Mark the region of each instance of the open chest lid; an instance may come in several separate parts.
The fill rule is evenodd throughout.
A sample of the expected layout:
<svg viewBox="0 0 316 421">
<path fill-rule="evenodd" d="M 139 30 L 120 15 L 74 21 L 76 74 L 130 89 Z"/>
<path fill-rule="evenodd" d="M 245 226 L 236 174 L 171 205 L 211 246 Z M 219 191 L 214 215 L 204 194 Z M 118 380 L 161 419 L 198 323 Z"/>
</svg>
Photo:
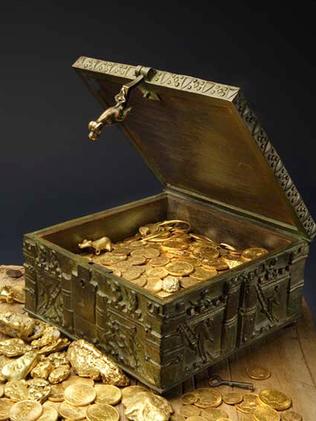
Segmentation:
<svg viewBox="0 0 316 421">
<path fill-rule="evenodd" d="M 128 99 L 128 107 L 133 107 L 124 120 L 119 123 L 129 138 L 139 151 L 151 169 L 165 187 L 207 200 L 221 206 L 280 226 L 286 229 L 294 230 L 311 240 L 316 234 L 316 225 L 275 149 L 270 142 L 266 133 L 249 107 L 239 88 L 172 73 L 151 69 L 147 76 L 131 93 Z M 73 66 L 81 75 L 91 91 L 101 102 L 104 108 L 115 105 L 114 97 L 120 91 L 122 84 L 127 84 L 136 78 L 138 66 L 120 64 L 81 56 Z"/>
</svg>

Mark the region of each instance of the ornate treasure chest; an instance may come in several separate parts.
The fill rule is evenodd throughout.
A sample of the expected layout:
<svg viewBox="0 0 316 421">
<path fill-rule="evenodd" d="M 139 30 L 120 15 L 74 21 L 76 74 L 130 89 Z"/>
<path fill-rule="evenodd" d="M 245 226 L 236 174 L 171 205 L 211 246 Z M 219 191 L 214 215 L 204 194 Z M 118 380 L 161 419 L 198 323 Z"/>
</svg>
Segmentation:
<svg viewBox="0 0 316 421">
<path fill-rule="evenodd" d="M 99 118 L 89 124 L 89 138 L 94 141 L 109 124 L 119 124 L 161 182 L 162 193 L 25 235 L 24 244 L 26 276 L 26 310 L 32 315 L 54 324 L 72 338 L 85 338 L 113 357 L 124 370 L 154 389 L 163 392 L 182 382 L 189 377 L 294 321 L 299 317 L 304 279 L 304 267 L 310 243 L 316 232 L 316 226 L 279 157 L 242 94 L 239 88 L 157 70 L 80 57 L 73 66 L 105 109 Z"/>
</svg>

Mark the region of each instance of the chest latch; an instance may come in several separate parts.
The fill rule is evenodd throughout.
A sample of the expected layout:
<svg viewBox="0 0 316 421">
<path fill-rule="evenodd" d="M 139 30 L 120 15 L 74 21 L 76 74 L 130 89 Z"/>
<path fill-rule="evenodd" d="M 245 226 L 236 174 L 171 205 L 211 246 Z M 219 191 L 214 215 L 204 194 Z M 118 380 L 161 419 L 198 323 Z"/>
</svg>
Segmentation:
<svg viewBox="0 0 316 421">
<path fill-rule="evenodd" d="M 126 117 L 132 108 L 128 103 L 129 97 L 132 89 L 138 86 L 142 92 L 144 97 L 148 99 L 152 99 L 156 100 L 159 99 L 156 94 L 139 85 L 144 81 L 152 76 L 154 72 L 152 68 L 140 66 L 135 67 L 135 78 L 122 86 L 120 90 L 115 96 L 115 104 L 106 109 L 95 121 L 90 121 L 88 125 L 89 133 L 88 137 L 91 141 L 95 141 L 100 135 L 104 126 L 122 122 Z"/>
</svg>

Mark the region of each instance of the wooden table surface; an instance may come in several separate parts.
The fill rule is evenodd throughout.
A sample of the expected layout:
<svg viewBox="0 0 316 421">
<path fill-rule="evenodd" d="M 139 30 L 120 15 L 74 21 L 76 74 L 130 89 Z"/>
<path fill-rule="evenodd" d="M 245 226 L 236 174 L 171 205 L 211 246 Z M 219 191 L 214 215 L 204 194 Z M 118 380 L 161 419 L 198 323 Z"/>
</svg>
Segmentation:
<svg viewBox="0 0 316 421">
<path fill-rule="evenodd" d="M 316 329 L 310 312 L 304 300 L 302 316 L 299 322 L 284 329 L 272 338 L 268 338 L 262 343 L 244 351 L 237 357 L 228 360 L 187 382 L 172 393 L 169 398 L 177 415 L 181 404 L 177 395 L 197 387 L 207 387 L 207 380 L 210 374 L 219 374 L 222 378 L 251 382 L 255 384 L 255 393 L 265 388 L 274 388 L 284 392 L 293 399 L 293 409 L 303 416 L 304 421 L 316 421 Z M 268 380 L 260 381 L 250 380 L 246 374 L 246 368 L 257 365 L 268 368 L 272 374 Z M 229 414 L 231 421 L 246 421 L 250 418 L 237 412 L 234 407 L 222 403 L 221 407 Z M 0 266 L 0 286 L 7 284 L 24 284 L 24 279 L 13 280 L 6 275 L 7 266 Z M 23 306 L 18 304 L 2 304 L 0 306 L 0 311 L 23 311 Z M 121 421 L 126 421 L 122 407 L 118 406 L 121 416 Z M 220 386 L 219 390 L 226 390 L 229 388 Z"/>
</svg>

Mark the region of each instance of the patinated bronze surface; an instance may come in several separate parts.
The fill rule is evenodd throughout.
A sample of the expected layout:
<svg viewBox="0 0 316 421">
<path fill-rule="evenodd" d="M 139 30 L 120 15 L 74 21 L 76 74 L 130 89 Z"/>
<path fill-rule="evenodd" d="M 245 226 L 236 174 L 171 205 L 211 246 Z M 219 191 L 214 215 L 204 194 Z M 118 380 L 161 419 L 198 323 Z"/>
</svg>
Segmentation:
<svg viewBox="0 0 316 421">
<path fill-rule="evenodd" d="M 308 241 L 315 235 L 316 227 L 301 198 L 269 140 L 237 88 L 155 70 L 153 76 L 132 92 L 128 104 L 133 109 L 120 124 L 162 182 L 163 190 L 161 194 L 26 235 L 24 241 L 26 277 L 26 308 L 31 314 L 55 324 L 71 337 L 87 339 L 113 357 L 124 369 L 156 390 L 165 391 L 196 373 L 299 318 Z M 108 269 L 78 255 L 78 244 L 85 244 L 84 240 L 110 239 L 116 242 L 134 234 L 139 226 L 166 219 L 181 219 L 189 222 L 196 233 L 210 236 L 214 241 L 235 244 L 242 248 L 260 246 L 270 251 L 267 255 L 168 297 L 161 298 L 114 274 Z M 74 65 L 105 107 L 112 106 L 114 97 L 121 85 L 135 78 L 135 66 L 127 66 L 82 57 Z M 144 89 L 149 92 L 154 102 L 143 95 Z M 106 240 L 102 246 L 110 247 Z"/>
</svg>

